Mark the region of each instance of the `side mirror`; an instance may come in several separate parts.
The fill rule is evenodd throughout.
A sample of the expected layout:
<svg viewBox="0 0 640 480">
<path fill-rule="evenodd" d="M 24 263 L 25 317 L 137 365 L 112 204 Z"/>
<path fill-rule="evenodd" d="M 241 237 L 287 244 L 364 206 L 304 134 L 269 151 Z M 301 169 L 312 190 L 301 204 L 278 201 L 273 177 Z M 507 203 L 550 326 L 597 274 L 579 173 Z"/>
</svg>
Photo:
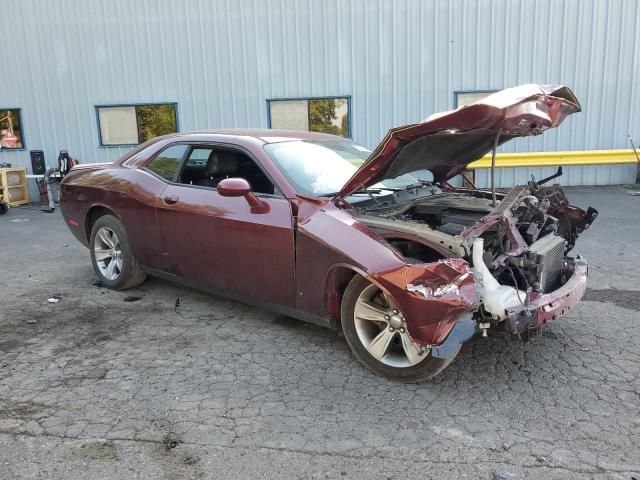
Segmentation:
<svg viewBox="0 0 640 480">
<path fill-rule="evenodd" d="M 251 187 L 248 181 L 242 178 L 228 178 L 220 181 L 217 186 L 217 191 L 221 196 L 230 197 L 244 197 L 252 208 L 252 210 L 255 208 L 262 207 L 263 203 L 252 192 Z"/>
<path fill-rule="evenodd" d="M 218 183 L 217 188 L 218 193 L 222 196 L 231 197 L 240 197 L 245 196 L 251 192 L 251 187 L 249 183 L 245 179 L 241 178 L 228 178 L 222 180 Z"/>
</svg>

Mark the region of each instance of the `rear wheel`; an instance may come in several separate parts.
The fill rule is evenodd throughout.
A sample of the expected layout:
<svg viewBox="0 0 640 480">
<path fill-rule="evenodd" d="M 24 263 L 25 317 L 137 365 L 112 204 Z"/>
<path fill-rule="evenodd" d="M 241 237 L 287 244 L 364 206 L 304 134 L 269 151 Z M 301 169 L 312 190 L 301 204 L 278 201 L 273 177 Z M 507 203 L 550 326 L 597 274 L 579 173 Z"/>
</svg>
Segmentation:
<svg viewBox="0 0 640 480">
<path fill-rule="evenodd" d="M 124 226 L 118 218 L 112 215 L 104 215 L 96 220 L 92 228 L 90 239 L 90 251 L 94 269 L 105 286 L 117 290 L 122 290 L 134 287 L 142 283 L 146 277 L 134 254 Z"/>
<path fill-rule="evenodd" d="M 343 299 L 341 312 L 343 333 L 352 351 L 365 367 L 376 374 L 396 381 L 410 383 L 427 380 L 438 374 L 452 362 L 459 350 L 448 359 L 441 359 L 432 356 L 430 350 L 416 343 L 409 334 L 405 320 L 399 310 L 382 290 L 361 276 L 356 276 L 347 287 Z"/>
</svg>

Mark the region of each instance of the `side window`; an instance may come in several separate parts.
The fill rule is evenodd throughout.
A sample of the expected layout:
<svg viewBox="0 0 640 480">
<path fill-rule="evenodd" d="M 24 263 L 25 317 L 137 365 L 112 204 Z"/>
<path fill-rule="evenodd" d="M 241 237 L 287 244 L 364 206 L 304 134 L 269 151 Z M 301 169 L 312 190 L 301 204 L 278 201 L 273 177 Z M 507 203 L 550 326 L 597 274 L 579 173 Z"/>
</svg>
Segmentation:
<svg viewBox="0 0 640 480">
<path fill-rule="evenodd" d="M 210 181 L 209 168 L 210 164 L 209 159 L 212 157 L 213 147 L 198 146 L 194 146 L 191 151 L 185 163 L 178 181 L 180 183 L 202 186 L 215 187 Z"/>
<path fill-rule="evenodd" d="M 271 181 L 253 159 L 246 155 L 237 153 L 238 172 L 237 176 L 246 179 L 251 186 L 254 193 L 275 194 L 279 194 L 278 190 L 276 189 Z"/>
<path fill-rule="evenodd" d="M 205 167 L 211 153 L 213 149 L 209 147 L 194 147 L 190 154 L 187 162 L 187 166 L 194 167 Z"/>
<path fill-rule="evenodd" d="M 279 193 L 270 180 L 252 158 L 238 151 L 221 148 L 202 146 L 194 146 L 185 162 L 178 181 L 182 183 L 212 188 L 216 188 L 220 181 L 227 178 L 238 177 L 246 179 L 250 184 L 254 193 L 273 194 Z"/>
<path fill-rule="evenodd" d="M 182 144 L 172 146 L 159 153 L 146 167 L 147 169 L 168 181 L 174 181 L 178 171 L 180 163 L 188 146 Z"/>
</svg>

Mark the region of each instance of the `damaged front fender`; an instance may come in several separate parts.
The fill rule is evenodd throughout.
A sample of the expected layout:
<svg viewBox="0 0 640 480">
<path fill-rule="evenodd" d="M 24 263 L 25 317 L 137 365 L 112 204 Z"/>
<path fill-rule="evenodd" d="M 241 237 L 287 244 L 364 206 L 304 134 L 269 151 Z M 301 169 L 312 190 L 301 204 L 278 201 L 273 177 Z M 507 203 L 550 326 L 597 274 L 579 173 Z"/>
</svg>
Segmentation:
<svg viewBox="0 0 640 480">
<path fill-rule="evenodd" d="M 479 286 L 468 263 L 464 259 L 450 258 L 427 264 L 408 264 L 395 269 L 374 274 L 371 279 L 382 287 L 392 296 L 403 313 L 411 337 L 419 344 L 432 346 L 442 344 L 460 318 L 466 313 L 475 309 L 480 301 Z"/>
</svg>

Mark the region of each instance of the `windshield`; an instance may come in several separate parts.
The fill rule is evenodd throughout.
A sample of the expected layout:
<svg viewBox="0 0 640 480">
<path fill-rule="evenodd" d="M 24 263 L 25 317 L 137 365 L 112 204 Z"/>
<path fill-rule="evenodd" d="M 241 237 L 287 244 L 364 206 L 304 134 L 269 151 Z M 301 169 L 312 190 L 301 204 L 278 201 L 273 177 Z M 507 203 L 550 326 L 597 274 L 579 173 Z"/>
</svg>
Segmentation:
<svg viewBox="0 0 640 480">
<path fill-rule="evenodd" d="M 371 154 L 370 150 L 352 141 L 337 139 L 339 140 L 293 141 L 274 143 L 265 145 L 265 150 L 283 174 L 300 193 L 315 196 L 329 196 L 337 193 Z M 406 174 L 393 179 L 388 179 L 373 186 L 368 190 L 377 190 L 386 189 L 393 190 L 402 189 L 420 182 L 414 177 Z"/>
</svg>

